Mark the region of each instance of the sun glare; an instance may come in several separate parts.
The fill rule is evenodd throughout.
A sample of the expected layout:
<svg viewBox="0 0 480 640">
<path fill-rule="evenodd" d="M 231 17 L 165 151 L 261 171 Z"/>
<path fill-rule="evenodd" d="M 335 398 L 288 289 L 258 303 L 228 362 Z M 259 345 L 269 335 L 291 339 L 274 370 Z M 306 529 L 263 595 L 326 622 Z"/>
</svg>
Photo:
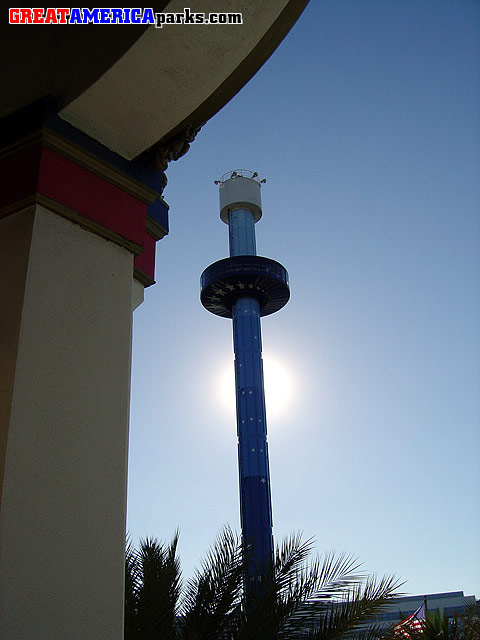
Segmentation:
<svg viewBox="0 0 480 640">
<path fill-rule="evenodd" d="M 263 360 L 266 411 L 267 413 L 267 421 L 271 418 L 278 419 L 288 411 L 293 397 L 293 380 L 286 366 L 277 359 L 267 356 Z M 220 384 L 222 404 L 230 412 L 235 413 L 235 387 L 234 366 L 233 361 L 230 364 L 224 367 L 220 376 Z"/>
</svg>

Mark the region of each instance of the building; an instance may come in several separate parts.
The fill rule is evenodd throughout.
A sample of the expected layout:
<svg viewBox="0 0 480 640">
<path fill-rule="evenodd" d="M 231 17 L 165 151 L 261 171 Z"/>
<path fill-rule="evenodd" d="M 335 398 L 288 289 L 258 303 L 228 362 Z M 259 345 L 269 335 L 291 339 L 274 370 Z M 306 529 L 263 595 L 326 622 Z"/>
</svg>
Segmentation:
<svg viewBox="0 0 480 640">
<path fill-rule="evenodd" d="M 65 9 L 4 9 L 0 17 L 0 47 L 2 55 L 0 106 L 0 255 L 2 278 L 0 285 L 0 488 L 0 625 L 2 640 L 41 639 L 120 640 L 123 636 L 123 586 L 132 312 L 143 300 L 144 287 L 154 284 L 155 245 L 168 231 L 168 206 L 162 197 L 168 163 L 184 156 L 200 128 L 244 86 L 282 41 L 306 5 L 307 0 L 222 1 L 223 15 L 213 0 L 191 3 L 188 17 L 181 2 L 164 0 L 150 10 L 77 9 L 71 24 Z M 210 24 L 198 24 L 197 17 L 210 20 Z M 230 14 L 242 20 L 228 24 Z"/>
<path fill-rule="evenodd" d="M 443 615 L 445 613 L 450 617 L 464 613 L 467 607 L 475 604 L 476 600 L 474 595 L 465 596 L 463 591 L 450 592 L 398 597 L 393 598 L 382 615 L 375 617 L 373 621 L 384 626 L 393 625 L 403 620 L 415 612 L 426 602 L 426 608 L 428 612 L 434 613 L 438 612 Z"/>
</svg>

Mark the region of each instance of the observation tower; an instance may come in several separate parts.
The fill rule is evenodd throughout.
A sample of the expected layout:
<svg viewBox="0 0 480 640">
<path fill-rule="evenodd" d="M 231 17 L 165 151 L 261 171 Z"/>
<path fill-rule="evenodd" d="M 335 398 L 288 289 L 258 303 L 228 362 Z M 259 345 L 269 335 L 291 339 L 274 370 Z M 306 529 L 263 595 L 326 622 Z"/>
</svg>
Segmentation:
<svg viewBox="0 0 480 640">
<path fill-rule="evenodd" d="M 256 172 L 238 170 L 226 173 L 218 182 L 220 198 L 220 217 L 229 227 L 230 257 L 217 261 L 205 269 L 201 276 L 201 302 L 206 309 L 215 315 L 233 320 L 233 338 L 234 346 L 241 526 L 243 542 L 251 548 L 247 589 L 250 593 L 257 590 L 263 570 L 273 560 L 272 515 L 262 357 L 261 328 L 260 317 L 279 311 L 288 301 L 290 296 L 287 270 L 282 265 L 271 259 L 256 255 L 255 224 L 262 216 L 260 186 L 266 180 L 260 180 Z"/>
</svg>

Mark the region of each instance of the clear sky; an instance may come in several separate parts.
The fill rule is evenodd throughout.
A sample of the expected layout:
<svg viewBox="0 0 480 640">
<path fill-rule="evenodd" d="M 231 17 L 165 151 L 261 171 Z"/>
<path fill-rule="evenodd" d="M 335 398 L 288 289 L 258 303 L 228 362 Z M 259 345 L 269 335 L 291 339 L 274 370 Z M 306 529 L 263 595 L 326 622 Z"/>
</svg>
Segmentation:
<svg viewBox="0 0 480 640">
<path fill-rule="evenodd" d="M 202 129 L 187 155 L 169 167 L 165 198 L 170 206 L 170 234 L 157 244 L 156 285 L 146 290 L 144 305 L 135 311 L 129 473 L 128 528 L 134 543 L 143 535 L 167 539 L 180 527 L 180 555 L 187 578 L 225 522 L 240 529 L 231 322 L 209 314 L 199 302 L 199 277 L 205 267 L 228 254 L 228 228 L 219 218 L 218 189 L 212 182 L 230 169 L 247 168 L 268 179 L 262 189 L 263 217 L 256 226 L 257 252 L 283 263 L 290 274 L 291 300 L 281 312 L 262 320 L 264 355 L 276 391 L 266 395 L 275 540 L 300 530 L 316 539 L 316 551 L 344 550 L 357 555 L 371 573 L 394 574 L 407 581 L 403 591 L 416 594 L 458 590 L 480 597 L 480 214 L 480 2 L 465 0 L 313 0 L 277 51 L 241 92 Z"/>
</svg>

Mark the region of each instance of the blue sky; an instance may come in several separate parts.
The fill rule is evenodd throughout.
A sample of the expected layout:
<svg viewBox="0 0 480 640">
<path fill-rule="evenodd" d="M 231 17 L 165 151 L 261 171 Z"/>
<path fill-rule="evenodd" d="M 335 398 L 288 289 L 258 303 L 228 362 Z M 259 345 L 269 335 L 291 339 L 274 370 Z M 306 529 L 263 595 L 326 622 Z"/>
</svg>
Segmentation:
<svg viewBox="0 0 480 640">
<path fill-rule="evenodd" d="M 262 189 L 263 217 L 256 226 L 258 252 L 284 264 L 290 273 L 291 300 L 281 312 L 262 320 L 264 355 L 284 371 L 282 399 L 266 395 L 275 539 L 300 530 L 315 538 L 318 553 L 333 549 L 355 553 L 373 574 L 396 574 L 407 582 L 403 591 L 416 594 L 457 590 L 480 597 L 480 399 L 480 181 L 480 3 L 466 0 L 313 0 L 278 50 L 239 94 L 202 129 L 187 155 L 169 167 L 165 198 L 170 206 L 170 234 L 157 244 L 156 285 L 146 291 L 144 304 L 135 312 L 129 471 L 128 529 L 134 542 L 146 535 L 168 540 L 179 526 L 181 559 L 187 578 L 225 522 L 239 529 L 235 414 L 229 383 L 233 378 L 232 324 L 205 311 L 199 301 L 199 276 L 205 267 L 228 254 L 228 229 L 219 219 L 217 178 L 230 169 L 248 168 L 268 179 Z"/>
</svg>

